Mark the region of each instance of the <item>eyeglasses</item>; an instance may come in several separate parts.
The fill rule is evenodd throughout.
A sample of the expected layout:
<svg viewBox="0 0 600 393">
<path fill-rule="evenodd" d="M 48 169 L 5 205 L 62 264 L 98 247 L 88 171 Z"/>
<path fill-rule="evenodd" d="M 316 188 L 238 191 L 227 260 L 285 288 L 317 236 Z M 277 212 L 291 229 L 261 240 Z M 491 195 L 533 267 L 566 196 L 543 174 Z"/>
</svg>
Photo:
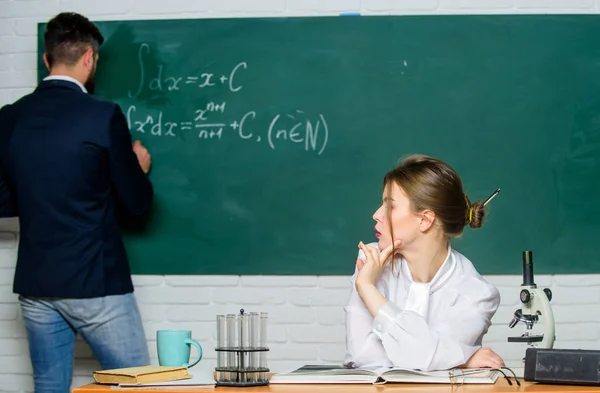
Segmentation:
<svg viewBox="0 0 600 393">
<path fill-rule="evenodd" d="M 507 367 L 503 367 L 499 368 L 475 368 L 463 369 L 457 368 L 449 370 L 450 381 L 452 385 L 459 384 L 461 385 L 464 384 L 464 377 L 475 374 L 480 373 L 483 371 L 496 371 L 502 374 L 510 386 L 514 385 L 511 378 L 505 371 L 505 370 L 511 374 L 515 381 L 517 386 L 521 386 L 520 382 L 513 370 Z"/>
</svg>

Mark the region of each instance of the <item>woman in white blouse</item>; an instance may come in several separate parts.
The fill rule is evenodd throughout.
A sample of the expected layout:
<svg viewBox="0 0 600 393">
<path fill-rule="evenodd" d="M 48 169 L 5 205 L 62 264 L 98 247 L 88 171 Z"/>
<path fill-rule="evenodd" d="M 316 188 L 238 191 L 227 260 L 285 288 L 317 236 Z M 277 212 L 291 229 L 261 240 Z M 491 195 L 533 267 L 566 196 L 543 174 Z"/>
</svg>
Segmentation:
<svg viewBox="0 0 600 393">
<path fill-rule="evenodd" d="M 397 367 L 425 370 L 443 370 L 455 367 L 504 367 L 504 361 L 490 349 L 481 347 L 483 335 L 487 332 L 500 301 L 499 291 L 481 277 L 467 258 L 451 248 L 450 240 L 461 235 L 466 225 L 475 228 L 481 227 L 484 216 L 484 202 L 471 203 L 463 190 L 461 179 L 449 165 L 437 159 L 420 155 L 414 155 L 407 158 L 384 177 L 383 205 L 373 215 L 378 242 L 367 245 L 360 243 L 351 296 L 346 310 L 346 364 L 355 367 Z"/>
</svg>

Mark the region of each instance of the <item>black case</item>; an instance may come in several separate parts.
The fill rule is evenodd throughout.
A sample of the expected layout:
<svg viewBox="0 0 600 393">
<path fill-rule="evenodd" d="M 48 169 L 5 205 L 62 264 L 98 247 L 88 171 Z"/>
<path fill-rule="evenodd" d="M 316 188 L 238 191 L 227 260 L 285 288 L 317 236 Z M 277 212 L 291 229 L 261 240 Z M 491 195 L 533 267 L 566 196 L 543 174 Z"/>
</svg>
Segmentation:
<svg viewBox="0 0 600 393">
<path fill-rule="evenodd" d="M 524 374 L 525 381 L 537 382 L 551 384 L 592 385 L 600 386 L 600 350 L 594 350 L 549 349 L 532 348 L 528 348 L 526 352 Z"/>
</svg>

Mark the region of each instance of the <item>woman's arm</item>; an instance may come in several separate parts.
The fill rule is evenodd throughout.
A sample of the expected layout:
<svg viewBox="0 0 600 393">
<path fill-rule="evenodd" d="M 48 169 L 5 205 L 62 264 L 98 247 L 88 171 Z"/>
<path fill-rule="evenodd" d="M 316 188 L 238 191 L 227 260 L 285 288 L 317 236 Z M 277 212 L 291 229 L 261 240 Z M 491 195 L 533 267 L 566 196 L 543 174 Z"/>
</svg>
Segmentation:
<svg viewBox="0 0 600 393">
<path fill-rule="evenodd" d="M 414 311 L 402 310 L 395 304 L 387 300 L 384 292 L 373 283 L 373 278 L 381 276 L 375 270 L 381 271 L 381 258 L 369 258 L 368 263 L 361 263 L 363 259 L 359 253 L 356 272 L 353 277 L 352 295 L 347 309 L 347 349 L 346 362 L 359 367 L 388 365 L 403 368 L 427 370 L 436 370 L 447 369 L 467 364 L 478 356 L 473 356 L 481 347 L 481 338 L 491 324 L 491 319 L 498 307 L 500 298 L 498 291 L 493 287 L 474 277 L 466 277 L 460 286 L 460 294 L 452 308 L 450 316 L 435 327 L 430 326 L 427 320 Z M 497 367 L 497 362 L 490 361 L 490 365 L 478 365 Z M 479 356 L 477 361 L 482 362 Z M 435 307 L 430 311 L 435 312 Z"/>
<path fill-rule="evenodd" d="M 373 319 L 359 295 L 355 286 L 355 280 L 357 271 L 352 278 L 352 288 L 349 302 L 345 308 L 346 316 L 346 355 L 344 360 L 344 364 L 356 367 L 389 367 L 392 365 L 383 347 L 381 340 L 372 330 Z"/>
<path fill-rule="evenodd" d="M 426 370 L 443 370 L 464 365 L 481 347 L 481 339 L 491 324 L 491 319 L 499 304 L 499 294 L 496 289 L 474 278 L 470 278 L 463 283 L 457 303 L 452 307 L 451 316 L 434 327 L 430 326 L 426 320 L 416 312 L 399 309 L 396 305 L 388 301 L 378 312 L 373 322 L 373 330 L 380 338 L 385 351 L 393 366 L 404 368 Z"/>
</svg>

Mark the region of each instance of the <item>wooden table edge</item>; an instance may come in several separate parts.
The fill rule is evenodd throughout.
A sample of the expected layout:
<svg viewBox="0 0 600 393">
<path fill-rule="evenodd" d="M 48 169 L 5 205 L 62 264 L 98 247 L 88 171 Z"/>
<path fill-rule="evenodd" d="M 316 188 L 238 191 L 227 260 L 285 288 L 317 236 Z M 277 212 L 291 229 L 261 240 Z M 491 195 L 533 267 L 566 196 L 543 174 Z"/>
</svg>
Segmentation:
<svg viewBox="0 0 600 393">
<path fill-rule="evenodd" d="M 381 385 L 365 384 L 272 384 L 268 386 L 252 387 L 229 387 L 217 386 L 208 388 L 184 389 L 178 389 L 171 387 L 164 389 L 155 388 L 147 389 L 136 388 L 132 389 L 114 389 L 109 385 L 91 383 L 73 389 L 71 393 L 94 393 L 118 391 L 129 391 L 137 393 L 188 393 L 214 391 L 221 393 L 242 393 L 247 392 L 274 393 L 337 393 L 358 391 L 363 392 L 376 392 L 380 393 L 384 390 L 394 390 L 401 389 L 403 393 L 408 393 L 412 391 L 420 393 L 427 392 L 432 392 L 436 393 L 449 392 L 455 393 L 460 392 L 472 393 L 481 392 L 489 393 L 510 392 L 555 393 L 559 392 L 600 393 L 600 386 L 587 386 L 544 384 L 521 381 L 521 387 L 513 383 L 511 387 L 504 379 L 500 379 L 494 384 L 473 384 L 461 385 L 439 384 L 421 384 L 393 383 Z"/>
</svg>

